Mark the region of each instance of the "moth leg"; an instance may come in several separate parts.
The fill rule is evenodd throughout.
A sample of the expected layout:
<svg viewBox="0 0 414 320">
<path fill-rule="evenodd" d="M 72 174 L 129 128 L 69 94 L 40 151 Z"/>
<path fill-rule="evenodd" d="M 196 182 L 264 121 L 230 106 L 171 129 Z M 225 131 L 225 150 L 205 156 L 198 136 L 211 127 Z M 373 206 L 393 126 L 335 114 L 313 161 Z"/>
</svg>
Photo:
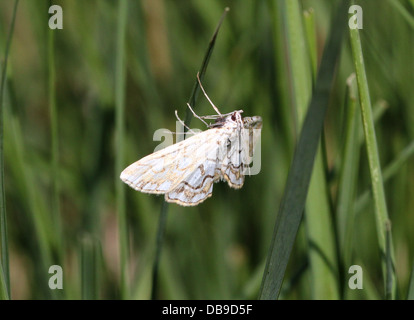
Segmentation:
<svg viewBox="0 0 414 320">
<path fill-rule="evenodd" d="M 213 103 L 206 93 L 202 85 L 199 77 L 199 73 L 197 73 L 197 77 L 200 87 L 202 90 L 205 96 L 212 106 L 214 110 L 218 113 L 218 115 L 222 116 L 222 115 L 218 109 Z"/>
<path fill-rule="evenodd" d="M 175 114 L 178 121 L 186 128 L 187 128 L 190 133 L 195 134 L 197 134 L 190 128 L 180 119 L 178 115 L 177 110 L 175 110 Z"/>
<path fill-rule="evenodd" d="M 208 127 L 210 126 L 202 119 L 203 117 L 198 116 L 194 111 L 188 102 L 187 105 L 192 113 L 193 113 L 193 115 L 201 121 Z"/>
</svg>

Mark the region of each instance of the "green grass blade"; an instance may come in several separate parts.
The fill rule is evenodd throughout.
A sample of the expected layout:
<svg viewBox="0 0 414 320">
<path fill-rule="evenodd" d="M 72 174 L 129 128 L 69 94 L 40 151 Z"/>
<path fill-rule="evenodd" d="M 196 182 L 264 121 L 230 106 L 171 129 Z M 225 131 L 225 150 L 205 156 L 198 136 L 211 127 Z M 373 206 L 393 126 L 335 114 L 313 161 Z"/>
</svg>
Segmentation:
<svg viewBox="0 0 414 320">
<path fill-rule="evenodd" d="M 125 44 L 128 7 L 128 0 L 121 0 L 118 2 L 117 37 L 116 47 L 115 104 L 116 140 L 115 175 L 116 197 L 117 210 L 119 234 L 120 260 L 120 271 L 121 277 L 120 282 L 121 297 L 125 299 L 129 297 L 129 286 L 128 255 L 128 234 L 127 219 L 125 207 L 125 186 L 118 177 L 124 166 L 124 137 L 125 123 L 124 119 L 125 101 L 125 84 L 126 80 L 125 51 L 126 44 Z"/>
<path fill-rule="evenodd" d="M 386 262 L 386 271 L 385 296 L 387 300 L 389 300 L 393 298 L 394 275 L 394 269 L 393 271 L 394 266 L 392 257 L 391 240 L 391 224 L 390 220 L 389 220 L 385 222 L 386 240 L 386 252 L 385 256 Z"/>
<path fill-rule="evenodd" d="M 54 229 L 55 246 L 58 259 L 55 263 L 59 265 L 63 265 L 63 239 L 61 217 L 60 213 L 59 184 L 59 154 L 58 131 L 58 117 L 56 103 L 56 78 L 54 40 L 56 31 L 51 29 L 47 25 L 48 33 L 48 87 L 51 136 L 51 151 L 52 155 L 51 159 L 52 189 L 52 217 Z M 49 1 L 49 5 L 52 6 L 52 1 Z"/>
<path fill-rule="evenodd" d="M 402 150 L 388 166 L 384 169 L 383 174 L 383 181 L 386 182 L 390 179 L 396 174 L 397 174 L 403 165 L 408 161 L 410 157 L 414 155 L 414 140 L 409 145 Z M 355 203 L 355 212 L 360 213 L 368 204 L 371 198 L 372 194 L 372 189 L 368 189 L 363 192 L 357 199 Z"/>
<path fill-rule="evenodd" d="M 163 201 L 161 210 L 157 232 L 156 241 L 156 250 L 155 255 L 152 272 L 152 280 L 151 295 L 151 299 L 154 300 L 157 298 L 158 284 L 158 276 L 159 264 L 161 253 L 164 236 L 166 227 L 168 204 L 166 201 Z"/>
<path fill-rule="evenodd" d="M 10 299 L 9 296 L 5 279 L 4 272 L 2 265 L 2 263 L 0 263 L 0 300 L 8 300 Z"/>
<path fill-rule="evenodd" d="M 3 109 L 4 93 L 7 70 L 7 64 L 11 41 L 14 29 L 17 7 L 19 0 L 15 0 L 12 19 L 6 45 L 5 54 L 0 83 L 0 241 L 1 245 L 0 249 L 1 253 L 0 265 L 2 265 L 1 275 L 3 278 L 3 282 L 7 292 L 7 296 L 10 296 L 11 289 L 10 286 L 10 279 L 9 263 L 8 242 L 7 221 L 6 208 L 5 189 L 4 178 L 4 150 L 3 146 L 4 138 L 4 113 Z"/>
<path fill-rule="evenodd" d="M 167 218 L 168 204 L 164 201 L 161 209 L 159 221 L 156 238 L 156 251 L 154 259 L 153 268 L 152 281 L 151 298 L 156 300 L 156 293 L 157 289 L 158 277 L 159 262 L 161 254 L 164 235 Z M 200 82 L 203 79 L 211 56 L 213 51 L 216 39 L 222 23 L 230 8 L 225 8 L 224 12 L 221 17 L 211 39 L 209 44 L 205 55 L 200 68 L 199 74 Z M 194 111 L 199 90 L 199 83 L 197 78 L 196 78 L 188 103 L 192 106 Z M 192 112 L 187 108 L 187 111 L 185 121 L 185 125 L 189 127 L 191 120 L 193 116 Z M 186 132 L 186 128 L 184 126 L 183 130 Z"/>
<path fill-rule="evenodd" d="M 288 18 L 287 21 L 287 39 L 289 52 L 292 77 L 292 82 L 295 108 L 296 112 L 297 128 L 296 132 L 299 132 L 303 122 L 311 95 L 312 87 L 312 81 L 309 57 L 307 53 L 307 45 L 303 30 L 302 16 L 299 3 L 297 0 L 285 0 L 284 2 L 285 11 Z"/>
<path fill-rule="evenodd" d="M 87 236 L 82 239 L 81 244 L 80 256 L 81 270 L 81 294 L 83 300 L 95 300 L 99 298 L 100 269 L 99 268 L 100 246 L 98 245 L 98 241 L 89 236 Z"/>
<path fill-rule="evenodd" d="M 414 264 L 412 267 L 409 286 L 408 290 L 407 299 L 408 300 L 414 300 Z"/>
<path fill-rule="evenodd" d="M 310 183 L 307 203 L 306 204 L 306 218 L 307 236 L 309 244 L 309 261 L 310 267 L 312 295 L 313 299 L 339 299 L 338 272 L 336 244 L 336 240 L 334 237 L 334 229 L 330 205 L 331 201 L 326 178 L 325 172 L 327 172 L 326 163 L 326 152 L 324 143 L 322 143 L 317 152 L 314 168 Z M 304 21 L 309 54 L 310 63 L 312 74 L 312 79 L 316 81 L 317 65 L 316 26 L 314 20 L 313 9 L 304 13 Z"/>
<path fill-rule="evenodd" d="M 330 207 L 329 191 L 326 180 L 322 148 L 321 145 L 318 149 L 315 160 L 314 168 L 309 186 L 308 197 L 306 204 L 306 221 L 305 221 L 309 246 L 309 257 L 311 280 L 311 288 L 312 298 L 318 300 L 335 299 L 339 299 L 338 268 L 337 262 L 336 241 L 334 234 L 334 227 Z"/>
<path fill-rule="evenodd" d="M 315 16 L 314 11 L 311 7 L 309 10 L 305 11 L 303 15 L 304 17 L 304 21 L 306 37 L 308 49 L 311 68 L 312 74 L 312 79 L 316 79 L 317 69 L 317 41 L 315 23 Z"/>
<path fill-rule="evenodd" d="M 350 29 L 351 45 L 357 78 L 362 118 L 370 169 L 372 189 L 374 194 L 375 216 L 378 240 L 378 244 L 382 257 L 382 266 L 384 285 L 385 289 L 387 286 L 387 272 L 385 255 L 386 251 L 386 224 L 389 219 L 388 214 L 382 176 L 377 143 L 369 91 L 360 38 L 358 29 Z M 392 280 L 392 298 L 395 298 L 396 287 L 395 275 L 393 271 Z M 390 247 L 391 253 L 391 259 L 394 261 L 393 247 L 391 243 Z"/>
<path fill-rule="evenodd" d="M 263 278 L 261 290 L 259 295 L 259 299 L 275 299 L 279 294 L 288 261 L 302 217 L 315 158 L 323 125 L 325 114 L 329 101 L 330 89 L 333 81 L 336 63 L 339 56 L 342 40 L 343 30 L 346 25 L 347 1 L 341 1 L 331 25 L 331 32 L 324 51 L 313 94 L 301 132 L 287 180 L 285 191 L 276 220 L 274 230 Z"/>
<path fill-rule="evenodd" d="M 338 191 L 338 198 L 336 206 L 337 218 L 337 224 L 339 247 L 344 267 L 350 265 L 352 234 L 354 219 L 354 201 L 357 183 L 358 170 L 358 166 L 360 155 L 360 145 L 358 142 L 359 132 L 363 130 L 360 129 L 360 116 L 357 107 L 357 98 L 356 78 L 354 73 L 347 80 L 347 99 L 346 109 L 347 115 L 346 119 L 345 136 L 342 165 L 340 171 L 340 177 Z"/>
<path fill-rule="evenodd" d="M 290 92 L 290 83 L 286 79 L 289 73 L 289 66 L 286 62 L 286 54 L 284 28 L 284 18 L 283 20 L 285 6 L 282 1 L 270 1 L 270 7 L 273 19 L 272 20 L 273 34 L 272 34 L 274 46 L 274 56 L 273 60 L 275 65 L 274 69 L 275 77 L 275 82 L 273 103 L 281 107 L 278 109 L 281 127 L 280 132 L 284 139 L 285 157 L 290 163 L 294 148 L 294 142 L 297 136 L 294 131 L 295 121 L 292 116 L 292 111 L 291 107 L 293 98 Z"/>
<path fill-rule="evenodd" d="M 201 67 L 199 71 L 199 78 L 202 83 L 210 58 L 212 54 L 217 36 L 223 21 L 230 9 L 226 7 L 218 23 L 216 28 L 210 41 L 205 55 L 202 62 Z M 199 91 L 199 83 L 197 77 L 188 101 L 188 102 L 193 109 L 194 110 Z M 186 111 L 185 125 L 190 126 L 190 123 L 193 116 L 192 112 L 187 108 Z M 183 129 L 186 130 L 186 128 Z"/>
<path fill-rule="evenodd" d="M 315 160 L 314 168 L 310 183 L 306 208 L 306 234 L 309 245 L 309 255 L 312 295 L 313 299 L 338 299 L 337 269 L 335 245 L 330 208 L 330 202 L 328 189 L 326 183 L 323 148 L 319 147 Z M 314 80 L 313 75 L 316 79 L 316 57 L 317 53 L 316 46 L 315 26 L 310 14 L 308 20 L 301 14 L 299 2 L 295 0 L 286 2 L 286 7 L 288 19 L 288 32 L 287 36 L 292 74 L 292 85 L 297 117 L 296 122 L 301 126 L 309 101 Z"/>
<path fill-rule="evenodd" d="M 373 115 L 374 123 L 376 124 L 382 117 L 386 111 L 389 107 L 387 102 L 383 100 L 382 100 L 377 101 L 373 106 Z M 363 130 L 359 130 L 359 144 L 362 144 L 365 140 L 364 134 Z"/>
</svg>

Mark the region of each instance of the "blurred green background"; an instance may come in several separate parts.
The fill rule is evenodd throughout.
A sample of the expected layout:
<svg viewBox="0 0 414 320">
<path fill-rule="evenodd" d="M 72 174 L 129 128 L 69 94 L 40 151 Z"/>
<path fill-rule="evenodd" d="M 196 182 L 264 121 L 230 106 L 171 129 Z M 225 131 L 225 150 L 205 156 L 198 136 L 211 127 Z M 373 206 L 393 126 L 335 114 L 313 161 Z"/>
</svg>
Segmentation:
<svg viewBox="0 0 414 320">
<path fill-rule="evenodd" d="M 124 76 L 119 72 L 120 30 L 120 1 L 90 0 L 52 1 L 63 8 L 63 29 L 51 31 L 48 27 L 50 1 L 20 0 L 9 54 L 3 102 L 5 183 L 11 297 L 15 299 L 82 298 L 106 299 L 113 298 L 150 299 L 157 228 L 163 197 L 139 193 L 122 184 L 125 200 L 117 198 L 116 185 L 120 183 L 116 160 L 121 159 L 123 167 L 152 152 L 160 142 L 152 140 L 155 130 L 163 127 L 175 132 L 175 111 L 184 119 L 188 99 L 212 34 L 225 7 L 231 7 L 221 28 L 203 83 L 209 95 L 223 113 L 244 109 L 244 115 L 259 115 L 263 117 L 261 174 L 247 178 L 242 190 L 231 190 L 226 183 L 215 183 L 213 197 L 196 207 L 169 206 L 160 264 L 157 299 L 257 299 L 275 221 L 300 128 L 298 117 L 298 93 L 294 83 L 303 74 L 308 77 L 306 104 L 310 96 L 316 64 L 320 61 L 336 1 L 324 0 L 304 1 L 252 0 L 214 1 L 130 0 L 126 2 Z M 347 27 L 324 128 L 323 144 L 328 207 L 315 210 L 318 232 L 326 233 L 330 243 L 323 243 L 335 259 L 332 274 L 316 273 L 313 267 L 311 235 L 315 230 L 305 213 L 289 262 L 280 299 L 379 299 L 385 297 L 372 198 L 358 207 L 358 202 L 371 183 L 362 130 L 358 139 L 357 174 L 352 186 L 355 191 L 347 201 L 347 219 L 339 216 L 340 173 L 346 159 L 344 152 L 347 115 L 347 78 L 355 71 Z M 375 126 L 382 169 L 397 161 L 395 169 L 384 182 L 388 212 L 391 220 L 397 284 L 397 298 L 405 299 L 409 290 L 414 253 L 414 166 L 411 147 L 405 157 L 401 153 L 414 140 L 414 0 L 355 1 L 363 8 L 363 28 L 360 32 L 371 101 L 377 116 Z M 0 61 L 3 69 L 6 42 L 12 19 L 14 0 L 1 0 L 0 5 Z M 348 268 L 356 263 L 364 269 L 364 290 L 350 290 Z M 49 290 L 49 265 L 62 265 L 64 276 L 63 291 Z M 127 240 L 127 291 L 121 292 L 120 243 L 122 236 Z M 121 105 L 125 105 L 122 125 L 124 132 L 122 157 L 118 153 L 116 116 Z M 196 111 L 200 116 L 214 113 L 207 101 L 199 94 Z M 122 206 L 124 202 L 127 231 L 118 227 L 117 212 Z M 310 191 L 307 202 L 310 211 L 323 195 Z M 297 54 L 303 52 L 307 58 L 302 69 L 295 67 Z M 340 239 L 344 221 L 348 226 L 344 253 Z M 306 29 L 303 11 L 311 12 L 314 22 Z M 312 58 L 309 42 L 300 42 L 302 35 L 315 43 L 316 55 Z M 53 170 L 53 145 L 56 141 L 58 167 Z M 319 210 L 327 210 L 329 219 L 318 219 Z M 196 118 L 190 125 L 206 129 Z M 55 74 L 55 87 L 50 85 L 50 74 Z M 56 116 L 49 106 L 55 98 Z M 315 283 L 328 283 L 318 289 Z"/>
</svg>

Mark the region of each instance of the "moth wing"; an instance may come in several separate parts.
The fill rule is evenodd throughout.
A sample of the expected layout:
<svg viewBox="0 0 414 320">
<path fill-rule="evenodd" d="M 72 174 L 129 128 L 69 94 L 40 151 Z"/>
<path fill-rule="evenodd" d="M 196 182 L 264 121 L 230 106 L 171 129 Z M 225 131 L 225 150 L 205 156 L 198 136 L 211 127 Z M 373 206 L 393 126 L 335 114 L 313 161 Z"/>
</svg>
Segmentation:
<svg viewBox="0 0 414 320">
<path fill-rule="evenodd" d="M 173 190 L 165 194 L 165 199 L 167 202 L 171 202 L 186 206 L 195 206 L 212 196 L 213 184 L 220 179 L 220 171 L 216 157 L 208 157 L 203 163 L 198 166 L 196 170 L 179 183 Z M 216 150 L 212 150 L 213 155 Z"/>
<path fill-rule="evenodd" d="M 253 161 L 253 157 L 259 144 L 259 150 L 260 148 L 260 140 L 262 125 L 262 118 L 259 116 L 254 116 L 252 117 L 246 117 L 242 120 L 244 120 L 244 133 L 242 139 L 243 147 L 243 151 L 242 155 L 244 164 L 244 174 L 250 175 L 250 165 Z"/>
<path fill-rule="evenodd" d="M 244 127 L 234 131 L 228 140 L 227 149 L 222 157 L 222 166 L 221 170 L 224 178 L 230 187 L 237 189 L 241 188 L 243 186 L 245 178 L 245 174 L 248 174 L 250 168 L 249 167 L 253 159 L 254 148 L 258 138 L 259 138 L 262 124 L 261 118 L 256 116 L 257 117 L 249 117 L 245 118 L 246 122 Z M 259 130 L 258 132 L 254 133 L 253 129 Z"/>
<path fill-rule="evenodd" d="M 141 159 L 127 167 L 121 174 L 120 179 L 135 190 L 147 193 L 160 194 L 168 193 L 176 188 L 186 177 L 190 177 L 205 161 L 207 156 L 211 149 L 215 150 L 217 145 L 216 141 L 221 135 L 216 131 L 220 129 L 209 129 L 180 142 L 167 147 Z"/>
<path fill-rule="evenodd" d="M 221 159 L 221 173 L 223 177 L 227 182 L 229 186 L 236 189 L 240 189 L 244 183 L 244 168 L 246 160 L 245 157 L 245 144 L 244 129 L 235 130 L 229 138 L 227 142 L 226 148 L 221 150 L 222 152 Z"/>
<path fill-rule="evenodd" d="M 185 206 L 195 206 L 211 197 L 214 183 L 223 178 L 221 167 L 221 163 L 225 154 L 228 142 L 230 137 L 234 131 L 226 127 L 222 127 L 220 128 L 214 129 L 214 139 L 211 139 L 204 147 L 204 152 L 205 156 L 204 161 L 198 165 L 197 169 L 189 175 L 184 178 L 173 190 L 165 194 L 165 200 Z"/>
</svg>

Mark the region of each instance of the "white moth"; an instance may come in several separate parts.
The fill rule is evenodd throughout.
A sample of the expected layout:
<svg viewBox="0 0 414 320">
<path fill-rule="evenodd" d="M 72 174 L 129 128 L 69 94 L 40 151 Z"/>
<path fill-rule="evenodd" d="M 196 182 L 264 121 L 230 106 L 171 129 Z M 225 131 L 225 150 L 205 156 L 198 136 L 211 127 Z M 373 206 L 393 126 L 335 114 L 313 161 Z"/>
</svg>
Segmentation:
<svg viewBox="0 0 414 320">
<path fill-rule="evenodd" d="M 235 111 L 222 115 L 208 97 L 200 83 L 203 92 L 218 114 L 204 117 L 195 116 L 205 123 L 204 119 L 214 119 L 215 123 L 208 125 L 209 129 L 180 142 L 153 153 L 128 166 L 120 175 L 121 180 L 137 191 L 155 194 L 164 194 L 166 201 L 185 206 L 195 206 L 212 196 L 213 183 L 224 179 L 233 188 L 238 189 L 243 186 L 245 175 L 252 160 L 254 146 L 253 129 L 261 130 L 262 120 L 260 116 L 246 117 L 241 116 L 242 110 Z M 194 113 L 189 105 L 190 110 Z"/>
</svg>

